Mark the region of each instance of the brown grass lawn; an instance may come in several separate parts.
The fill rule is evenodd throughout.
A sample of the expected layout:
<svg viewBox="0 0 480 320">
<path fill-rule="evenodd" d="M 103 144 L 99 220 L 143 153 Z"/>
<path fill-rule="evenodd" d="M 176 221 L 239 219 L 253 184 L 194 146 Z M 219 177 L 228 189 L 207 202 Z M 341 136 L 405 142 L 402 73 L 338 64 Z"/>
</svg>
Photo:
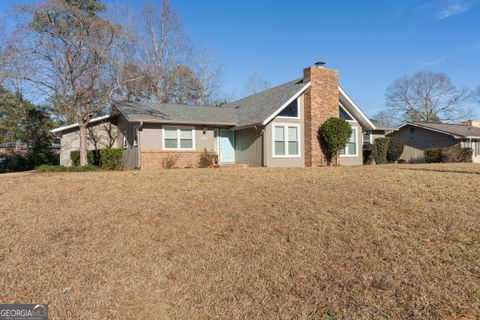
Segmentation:
<svg viewBox="0 0 480 320">
<path fill-rule="evenodd" d="M 480 319 L 480 165 L 405 166 L 305 169 L 259 169 L 169 170 L 158 172 L 121 172 L 0 175 L 0 303 L 48 303 L 52 319 L 328 319 L 327 312 L 339 319 Z"/>
</svg>

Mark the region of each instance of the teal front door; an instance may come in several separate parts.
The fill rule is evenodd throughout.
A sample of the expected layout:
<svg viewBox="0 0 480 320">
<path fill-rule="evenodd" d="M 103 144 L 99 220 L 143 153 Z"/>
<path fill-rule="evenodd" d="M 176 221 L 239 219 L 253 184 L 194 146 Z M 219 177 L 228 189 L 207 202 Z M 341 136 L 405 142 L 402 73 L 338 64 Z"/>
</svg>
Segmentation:
<svg viewBox="0 0 480 320">
<path fill-rule="evenodd" d="M 219 132 L 219 162 L 222 163 L 234 163 L 235 161 L 234 138 L 234 132 L 231 130 L 226 130 L 220 129 Z"/>
</svg>

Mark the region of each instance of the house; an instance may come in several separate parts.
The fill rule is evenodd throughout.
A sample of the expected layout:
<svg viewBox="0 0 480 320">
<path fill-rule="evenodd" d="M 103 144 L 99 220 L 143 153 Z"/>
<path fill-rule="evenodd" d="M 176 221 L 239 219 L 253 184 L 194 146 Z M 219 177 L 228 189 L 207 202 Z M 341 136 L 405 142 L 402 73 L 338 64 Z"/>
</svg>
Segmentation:
<svg viewBox="0 0 480 320">
<path fill-rule="evenodd" d="M 404 151 L 400 158 L 408 162 L 425 162 L 424 150 L 432 148 L 440 148 L 458 146 L 472 149 L 472 162 L 480 163 L 480 122 L 469 121 L 459 124 L 430 123 L 408 122 L 400 126 L 397 131 L 389 133 L 387 137 L 396 137 L 402 139 L 405 144 Z"/>
<path fill-rule="evenodd" d="M 362 154 L 363 132 L 375 133 L 378 129 L 338 84 L 338 71 L 325 68 L 322 63 L 304 69 L 303 77 L 219 107 L 209 106 L 197 106 L 136 102 L 124 100 L 114 101 L 109 115 L 93 119 L 89 125 L 89 131 L 96 135 L 97 147 L 115 146 L 124 148 L 124 168 L 162 169 L 164 159 L 173 155 L 178 156 L 177 167 L 194 167 L 204 149 L 213 150 L 219 155 L 219 165 L 242 164 L 254 167 L 313 167 L 326 165 L 326 160 L 318 142 L 318 129 L 325 120 L 331 117 L 339 117 L 345 119 L 351 126 L 353 130 L 350 140 L 341 153 L 339 159 L 341 165 L 359 165 L 363 163 Z M 61 165 L 71 166 L 70 151 L 79 149 L 79 138 L 78 125 L 69 125 L 51 131 L 61 138 Z M 93 139 L 89 139 L 88 148 L 94 149 Z M 106 130 L 107 125 L 116 132 Z"/>
<path fill-rule="evenodd" d="M 397 128 L 386 126 L 385 126 L 381 124 L 375 120 L 370 119 L 370 121 L 374 124 L 375 128 L 374 130 L 366 131 L 363 132 L 363 144 L 373 144 L 376 139 L 379 138 L 384 138 L 389 133 L 397 130 Z"/>
</svg>

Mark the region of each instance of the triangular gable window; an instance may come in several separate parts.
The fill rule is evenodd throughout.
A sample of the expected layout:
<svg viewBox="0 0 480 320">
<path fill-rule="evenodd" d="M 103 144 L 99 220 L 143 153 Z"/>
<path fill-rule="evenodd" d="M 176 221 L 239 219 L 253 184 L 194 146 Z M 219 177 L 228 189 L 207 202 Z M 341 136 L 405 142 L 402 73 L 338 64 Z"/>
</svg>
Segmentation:
<svg viewBox="0 0 480 320">
<path fill-rule="evenodd" d="M 339 108 L 339 118 L 344 120 L 347 121 L 353 121 L 353 119 L 340 105 Z"/>
<path fill-rule="evenodd" d="M 297 99 L 296 99 L 293 101 L 278 114 L 279 117 L 298 118 L 299 117 L 298 104 Z"/>
</svg>

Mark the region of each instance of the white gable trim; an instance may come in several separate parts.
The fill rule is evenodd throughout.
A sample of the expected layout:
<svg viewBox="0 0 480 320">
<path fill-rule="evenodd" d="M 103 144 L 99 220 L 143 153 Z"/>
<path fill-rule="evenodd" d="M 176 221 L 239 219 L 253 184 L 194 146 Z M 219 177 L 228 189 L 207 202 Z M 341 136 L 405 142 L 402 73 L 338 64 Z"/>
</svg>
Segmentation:
<svg viewBox="0 0 480 320">
<path fill-rule="evenodd" d="M 340 93 L 354 109 L 360 116 L 365 122 L 367 125 L 371 127 L 367 129 L 374 130 L 375 130 L 375 126 L 368 118 L 365 114 L 356 104 L 346 93 L 339 85 L 339 91 Z M 358 117 L 352 117 L 355 119 Z"/>
<path fill-rule="evenodd" d="M 50 130 L 51 133 L 55 133 L 70 129 L 75 128 L 79 126 L 78 123 L 77 123 L 65 126 Z M 106 115 L 104 116 L 93 118 L 89 121 L 89 124 L 92 123 L 98 122 L 110 118 L 110 115 Z"/>
<path fill-rule="evenodd" d="M 284 104 L 271 115 L 265 120 L 262 123 L 262 125 L 265 125 L 275 118 L 278 114 L 292 102 L 300 96 L 311 84 L 311 82 L 309 82 L 303 87 L 293 96 Z"/>
</svg>

